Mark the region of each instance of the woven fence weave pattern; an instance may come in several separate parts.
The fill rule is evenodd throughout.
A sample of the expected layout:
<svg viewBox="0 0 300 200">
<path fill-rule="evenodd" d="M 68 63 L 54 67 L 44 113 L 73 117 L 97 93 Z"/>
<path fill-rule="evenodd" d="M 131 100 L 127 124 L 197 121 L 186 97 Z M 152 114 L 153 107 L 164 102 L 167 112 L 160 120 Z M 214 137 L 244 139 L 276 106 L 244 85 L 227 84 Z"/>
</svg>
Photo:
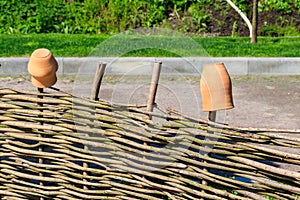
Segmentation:
<svg viewBox="0 0 300 200">
<path fill-rule="evenodd" d="M 289 169 L 278 168 L 278 163 L 300 165 L 300 130 L 261 129 L 253 128 L 241 128 L 218 124 L 187 116 L 170 109 L 163 114 L 149 113 L 137 106 L 123 105 L 114 105 L 104 101 L 89 101 L 58 92 L 40 94 L 33 92 L 16 91 L 9 89 L 0 89 L 0 153 L 1 157 L 0 166 L 0 194 L 3 199 L 263 199 L 267 196 L 277 199 L 297 199 L 300 195 L 300 173 Z M 158 123 L 148 119 L 149 114 L 158 119 Z"/>
</svg>

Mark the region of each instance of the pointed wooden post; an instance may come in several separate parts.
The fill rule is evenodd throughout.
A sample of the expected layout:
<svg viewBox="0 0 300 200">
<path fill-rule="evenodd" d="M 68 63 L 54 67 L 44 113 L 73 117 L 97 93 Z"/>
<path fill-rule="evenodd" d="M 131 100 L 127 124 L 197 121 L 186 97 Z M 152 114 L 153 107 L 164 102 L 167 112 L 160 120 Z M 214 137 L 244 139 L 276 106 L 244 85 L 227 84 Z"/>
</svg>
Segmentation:
<svg viewBox="0 0 300 200">
<path fill-rule="evenodd" d="M 98 100 L 99 93 L 102 80 L 106 66 L 106 64 L 104 63 L 100 63 L 96 71 L 96 74 L 95 74 L 93 83 L 91 95 L 90 99 L 93 100 Z"/>
<path fill-rule="evenodd" d="M 97 68 L 96 71 L 93 82 L 93 84 L 90 99 L 94 101 L 99 100 L 99 96 L 100 88 L 103 76 L 105 71 L 106 65 L 107 64 L 101 63 L 100 63 Z M 85 162 L 83 162 L 83 168 L 85 169 L 89 167 L 89 164 Z M 83 176 L 85 177 L 88 175 L 86 171 L 83 171 Z M 84 150 L 87 151 L 88 151 L 88 146 L 84 145 Z M 84 191 L 85 190 L 88 190 L 88 188 L 87 186 L 83 186 Z M 85 182 L 89 181 L 88 180 L 84 178 L 83 181 Z M 96 113 L 91 113 L 91 115 L 94 115 Z M 88 134 L 85 135 L 88 136 Z"/>
<path fill-rule="evenodd" d="M 154 63 L 154 65 L 152 75 L 151 83 L 149 93 L 147 105 L 147 111 L 149 112 L 153 112 L 153 108 L 154 108 L 155 101 L 158 85 L 159 80 L 160 76 L 161 69 L 162 63 L 161 61 L 158 61 Z M 149 113 L 148 118 L 149 119 L 151 120 L 152 118 L 151 114 Z M 147 146 L 147 142 L 142 143 L 146 146 Z M 142 157 L 145 158 L 145 156 Z M 143 177 L 144 179 L 144 176 Z"/>
<path fill-rule="evenodd" d="M 40 94 L 44 93 L 44 89 L 42 88 L 37 88 L 39 94 Z M 43 158 L 39 158 L 38 160 L 39 164 L 43 164 L 44 163 Z M 41 146 L 39 146 L 38 150 L 39 152 L 43 152 L 44 150 L 45 149 Z M 43 106 L 43 103 L 37 103 L 38 106 L 41 107 Z M 41 95 L 36 96 L 41 99 L 43 99 L 43 96 Z M 39 182 L 40 186 L 43 186 L 44 185 L 42 181 Z M 42 174 L 40 171 L 39 176 L 43 177 L 43 172 Z M 38 135 L 39 137 L 43 137 L 43 135 L 41 134 Z M 40 197 L 40 200 L 44 200 L 44 198 L 42 197 Z M 41 112 L 43 112 L 43 109 L 38 110 Z M 39 123 L 42 125 L 45 123 L 41 122 Z M 41 115 L 37 116 L 40 117 L 44 117 Z"/>
<path fill-rule="evenodd" d="M 148 100 L 147 105 L 147 111 L 152 113 L 155 102 L 156 95 L 159 79 L 161 70 L 162 62 L 158 61 L 159 62 L 155 62 L 154 65 L 152 76 L 152 78 L 150 88 Z M 152 117 L 153 116 L 149 115 L 149 119 L 152 119 Z"/>
<path fill-rule="evenodd" d="M 216 117 L 217 111 L 209 111 L 208 116 L 208 120 L 214 122 L 216 122 Z M 205 181 L 203 178 L 202 183 L 203 185 L 207 185 L 206 179 Z M 214 132 L 210 131 L 207 132 L 210 134 L 214 134 Z M 203 168 L 204 171 L 208 171 L 208 170 L 207 168 Z M 206 152 L 204 156 L 208 156 L 208 152 L 207 154 Z M 207 163 L 207 161 L 203 160 L 203 163 Z M 209 138 L 206 138 L 206 140 L 209 140 Z"/>
</svg>

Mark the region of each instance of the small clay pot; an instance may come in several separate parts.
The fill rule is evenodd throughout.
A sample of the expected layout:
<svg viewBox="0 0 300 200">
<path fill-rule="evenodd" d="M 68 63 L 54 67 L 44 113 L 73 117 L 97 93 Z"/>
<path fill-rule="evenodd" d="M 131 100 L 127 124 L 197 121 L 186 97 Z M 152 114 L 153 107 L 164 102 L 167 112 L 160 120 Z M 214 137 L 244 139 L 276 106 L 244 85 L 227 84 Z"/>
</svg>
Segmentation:
<svg viewBox="0 0 300 200">
<path fill-rule="evenodd" d="M 52 54 L 48 49 L 42 48 L 34 51 L 31 56 L 28 65 L 28 71 L 31 75 L 32 76 L 31 80 L 33 85 L 40 88 L 46 88 L 51 86 L 55 84 L 57 80 L 56 73 L 58 69 L 58 64 L 56 60 Z"/>
<path fill-rule="evenodd" d="M 42 77 L 36 77 L 32 76 L 31 79 L 32 84 L 36 87 L 39 88 L 48 88 L 54 85 L 57 81 L 56 72 L 52 73 L 51 73 L 46 76 Z"/>
<path fill-rule="evenodd" d="M 201 76 L 200 85 L 201 92 L 202 98 L 202 111 L 214 111 L 219 110 L 230 109 L 234 107 L 232 95 L 232 85 L 230 77 L 225 67 L 224 63 L 219 63 L 215 64 L 209 64 L 204 66 Z"/>
</svg>

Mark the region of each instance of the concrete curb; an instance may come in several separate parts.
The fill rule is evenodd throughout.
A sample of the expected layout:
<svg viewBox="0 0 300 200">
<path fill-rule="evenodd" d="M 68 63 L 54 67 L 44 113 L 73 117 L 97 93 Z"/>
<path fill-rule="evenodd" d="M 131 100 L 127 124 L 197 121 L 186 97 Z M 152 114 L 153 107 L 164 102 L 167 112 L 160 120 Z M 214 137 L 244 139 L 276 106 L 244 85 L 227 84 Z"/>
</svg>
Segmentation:
<svg viewBox="0 0 300 200">
<path fill-rule="evenodd" d="M 89 75 L 94 74 L 97 66 L 101 62 L 107 63 L 106 74 L 117 75 L 129 74 L 132 75 L 148 75 L 152 73 L 153 62 L 162 61 L 162 73 L 165 73 L 169 75 L 198 75 L 201 73 L 203 65 L 213 63 L 224 62 L 230 75 L 300 75 L 300 58 L 269 58 L 225 57 L 214 58 L 206 57 L 167 58 L 141 57 L 133 57 L 115 58 L 105 57 L 101 58 L 95 57 L 84 57 L 80 58 L 76 57 L 68 57 L 64 58 L 60 57 L 57 60 L 59 64 L 58 75 L 71 75 L 84 74 Z M 27 69 L 29 58 L 0 58 L 0 75 L 24 75 L 28 74 Z"/>
</svg>

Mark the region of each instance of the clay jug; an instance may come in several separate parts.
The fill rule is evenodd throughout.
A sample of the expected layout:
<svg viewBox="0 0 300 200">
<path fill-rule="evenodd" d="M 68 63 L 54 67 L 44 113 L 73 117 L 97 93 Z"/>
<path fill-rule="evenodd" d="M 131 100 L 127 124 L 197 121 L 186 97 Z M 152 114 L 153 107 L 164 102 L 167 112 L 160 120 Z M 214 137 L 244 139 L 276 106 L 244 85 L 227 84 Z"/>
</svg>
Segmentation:
<svg viewBox="0 0 300 200">
<path fill-rule="evenodd" d="M 57 80 L 56 73 L 56 72 L 58 68 L 58 64 L 56 60 L 52 54 L 48 49 L 42 48 L 34 51 L 31 56 L 28 65 L 28 71 L 31 75 L 31 80 L 33 85 L 39 88 L 46 88 L 51 86 L 55 84 Z"/>
<path fill-rule="evenodd" d="M 200 86 L 202 98 L 202 111 L 214 111 L 219 110 L 230 109 L 234 107 L 232 95 L 232 86 L 231 79 L 225 67 L 224 63 L 219 63 L 215 64 L 208 64 L 203 67 L 203 70 L 201 75 Z"/>
</svg>

